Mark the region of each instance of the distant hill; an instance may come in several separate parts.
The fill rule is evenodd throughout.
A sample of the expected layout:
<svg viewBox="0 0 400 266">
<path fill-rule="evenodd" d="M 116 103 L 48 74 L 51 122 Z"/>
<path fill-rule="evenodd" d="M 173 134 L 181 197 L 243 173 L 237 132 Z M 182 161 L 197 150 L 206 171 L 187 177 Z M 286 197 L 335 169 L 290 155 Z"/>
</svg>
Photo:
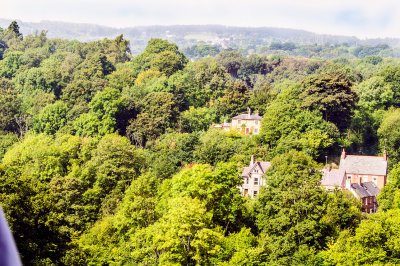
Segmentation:
<svg viewBox="0 0 400 266">
<path fill-rule="evenodd" d="M 145 47 L 150 38 L 159 38 L 166 39 L 177 44 L 182 48 L 194 45 L 199 43 L 203 43 L 221 46 L 223 48 L 240 48 L 251 49 L 252 47 L 265 46 L 273 42 L 291 42 L 299 44 L 337 44 L 346 43 L 350 46 L 367 45 L 376 45 L 381 43 L 385 43 L 393 47 L 400 47 L 400 39 L 396 38 L 374 39 L 368 39 L 362 40 L 356 37 L 349 36 L 318 34 L 303 30 L 267 27 L 237 27 L 217 25 L 183 25 L 161 26 L 142 26 L 122 28 L 116 28 L 91 24 L 59 22 L 55 21 L 25 22 L 17 20 L 21 31 L 24 35 L 31 34 L 37 31 L 48 30 L 47 36 L 51 38 L 58 38 L 75 39 L 81 41 L 91 41 L 106 38 L 113 38 L 120 34 L 124 34 L 125 38 L 131 41 L 132 54 L 140 53 Z M 6 28 L 12 20 L 9 19 L 0 19 L 0 27 Z"/>
</svg>

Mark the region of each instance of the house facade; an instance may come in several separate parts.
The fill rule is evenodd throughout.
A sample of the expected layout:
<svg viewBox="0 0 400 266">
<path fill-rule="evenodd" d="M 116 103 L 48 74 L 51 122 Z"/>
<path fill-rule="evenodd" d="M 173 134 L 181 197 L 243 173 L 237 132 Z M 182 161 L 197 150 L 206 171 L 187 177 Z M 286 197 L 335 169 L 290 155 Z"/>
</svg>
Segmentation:
<svg viewBox="0 0 400 266">
<path fill-rule="evenodd" d="M 356 184 L 360 185 L 367 182 L 373 182 L 381 190 L 386 184 L 387 180 L 388 162 L 388 158 L 385 150 L 382 157 L 376 156 L 347 155 L 344 149 L 343 150 L 341 156 L 339 168 L 346 171 L 346 187 L 349 191 L 351 184 Z"/>
<path fill-rule="evenodd" d="M 247 114 L 241 114 L 232 118 L 231 127 L 232 130 L 236 130 L 246 135 L 252 134 L 256 135 L 259 134 L 261 126 L 261 122 L 262 118 L 257 111 L 253 114 L 251 114 L 251 111 L 249 107 Z"/>
<path fill-rule="evenodd" d="M 248 167 L 244 167 L 241 177 L 243 178 L 243 184 L 239 188 L 242 196 L 247 196 L 253 198 L 259 194 L 260 188 L 261 186 L 265 185 L 264 175 L 267 170 L 271 165 L 270 162 L 254 161 L 254 154 L 251 157 L 250 163 Z"/>
</svg>

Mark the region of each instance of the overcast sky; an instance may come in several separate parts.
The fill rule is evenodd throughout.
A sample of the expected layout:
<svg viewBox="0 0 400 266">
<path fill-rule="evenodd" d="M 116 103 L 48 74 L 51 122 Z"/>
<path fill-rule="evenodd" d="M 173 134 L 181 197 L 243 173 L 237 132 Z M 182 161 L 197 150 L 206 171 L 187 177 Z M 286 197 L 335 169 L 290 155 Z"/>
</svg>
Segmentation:
<svg viewBox="0 0 400 266">
<path fill-rule="evenodd" d="M 98 24 L 116 27 L 125 27 L 141 25 L 160 25 L 217 24 L 237 26 L 266 26 L 302 29 L 320 33 L 349 35 L 363 38 L 384 37 L 400 37 L 400 0 L 278 0 L 274 1 L 264 0 L 115 0 L 0 0 L 0 18 L 17 19 L 28 22 L 38 22 L 42 20 L 52 20 L 70 22 L 80 22 Z"/>
</svg>

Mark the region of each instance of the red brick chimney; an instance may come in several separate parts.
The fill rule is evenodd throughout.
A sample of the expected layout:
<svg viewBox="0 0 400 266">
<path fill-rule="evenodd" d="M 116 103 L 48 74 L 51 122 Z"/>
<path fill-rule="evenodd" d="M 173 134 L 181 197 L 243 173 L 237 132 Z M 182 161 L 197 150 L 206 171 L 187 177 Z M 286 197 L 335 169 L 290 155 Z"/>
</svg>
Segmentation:
<svg viewBox="0 0 400 266">
<path fill-rule="evenodd" d="M 341 156 L 341 159 L 345 159 L 346 157 L 346 153 L 344 148 L 343 148 Z"/>
<path fill-rule="evenodd" d="M 383 160 L 386 161 L 388 160 L 387 154 L 386 150 L 384 150 L 383 155 Z"/>
<path fill-rule="evenodd" d="M 259 111 L 257 109 L 255 112 L 255 115 L 259 115 Z"/>
</svg>

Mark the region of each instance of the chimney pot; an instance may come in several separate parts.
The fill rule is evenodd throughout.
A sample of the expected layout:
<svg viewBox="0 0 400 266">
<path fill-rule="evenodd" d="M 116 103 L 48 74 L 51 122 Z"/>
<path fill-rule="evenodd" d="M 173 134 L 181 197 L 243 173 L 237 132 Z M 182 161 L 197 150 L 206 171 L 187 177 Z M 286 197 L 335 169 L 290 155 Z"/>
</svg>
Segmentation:
<svg viewBox="0 0 400 266">
<path fill-rule="evenodd" d="M 346 155 L 345 148 L 343 148 L 341 156 L 341 159 L 345 159 L 346 157 Z"/>
<path fill-rule="evenodd" d="M 255 160 L 254 159 L 254 155 L 251 155 L 250 167 L 251 166 L 254 164 Z"/>
</svg>

